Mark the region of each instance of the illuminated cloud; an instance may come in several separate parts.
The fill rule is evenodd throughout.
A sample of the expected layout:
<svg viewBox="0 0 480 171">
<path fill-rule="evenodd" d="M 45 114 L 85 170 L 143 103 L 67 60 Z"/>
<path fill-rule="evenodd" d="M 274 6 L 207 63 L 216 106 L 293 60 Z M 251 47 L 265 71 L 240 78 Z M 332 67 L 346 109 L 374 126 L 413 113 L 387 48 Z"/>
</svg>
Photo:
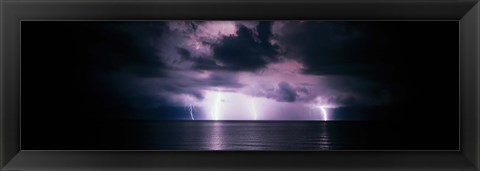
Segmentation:
<svg viewBox="0 0 480 171">
<path fill-rule="evenodd" d="M 283 21 L 167 21 L 158 23 L 151 23 L 140 26 L 120 25 L 115 27 L 122 27 L 127 38 L 112 43 L 111 47 L 127 47 L 109 49 L 109 53 L 117 49 L 126 59 L 134 60 L 116 67 L 120 70 L 109 73 L 108 77 L 115 86 L 122 87 L 118 92 L 135 108 L 147 108 L 151 110 L 158 108 L 169 108 L 182 107 L 190 119 L 293 119 L 322 119 L 315 115 L 309 115 L 312 106 L 334 107 L 388 104 L 390 95 L 380 82 L 363 78 L 362 74 L 373 74 L 365 72 L 372 64 L 351 64 L 344 61 L 355 61 L 357 57 L 357 47 L 352 46 L 362 42 L 362 27 L 343 22 Z M 116 65 L 119 61 L 108 61 Z M 115 56 L 114 52 L 105 56 Z M 196 115 L 201 117 L 194 117 L 193 108 Z"/>
</svg>

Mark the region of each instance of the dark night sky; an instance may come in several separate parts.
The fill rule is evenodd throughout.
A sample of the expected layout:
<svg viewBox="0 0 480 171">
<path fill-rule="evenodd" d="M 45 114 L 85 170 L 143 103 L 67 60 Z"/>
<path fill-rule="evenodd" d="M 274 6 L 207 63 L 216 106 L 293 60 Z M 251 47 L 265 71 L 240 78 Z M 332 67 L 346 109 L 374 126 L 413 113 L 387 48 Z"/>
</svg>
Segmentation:
<svg viewBox="0 0 480 171">
<path fill-rule="evenodd" d="M 458 21 L 204 21 L 143 21 L 139 22 L 73 21 L 22 21 L 22 122 L 57 119 L 149 119 L 153 120 L 192 119 L 277 120 L 324 120 L 321 108 L 328 110 L 328 120 L 367 120 L 371 119 L 441 121 L 458 122 Z"/>
</svg>

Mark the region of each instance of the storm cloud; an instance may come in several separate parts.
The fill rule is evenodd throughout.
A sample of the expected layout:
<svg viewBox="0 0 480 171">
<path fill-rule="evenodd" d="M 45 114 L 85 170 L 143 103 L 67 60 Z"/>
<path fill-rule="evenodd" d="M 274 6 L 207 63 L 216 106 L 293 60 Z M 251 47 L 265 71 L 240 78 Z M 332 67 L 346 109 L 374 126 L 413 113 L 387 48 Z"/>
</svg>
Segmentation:
<svg viewBox="0 0 480 171">
<path fill-rule="evenodd" d="M 267 83 L 271 89 L 257 90 L 254 96 L 273 99 L 279 102 L 297 102 L 312 103 L 320 97 L 329 103 L 341 105 L 376 104 L 387 103 L 387 98 L 368 98 L 375 94 L 381 94 L 379 89 L 388 94 L 388 89 L 382 88 L 382 84 L 362 77 L 373 75 L 381 69 L 389 68 L 377 60 L 378 56 L 369 52 L 372 45 L 371 40 L 371 33 L 365 25 L 353 22 L 338 22 L 262 21 L 258 22 L 250 21 L 239 22 L 233 21 L 172 21 L 139 25 L 127 23 L 121 23 L 115 26 L 118 31 L 113 33 L 123 35 L 124 40 L 119 40 L 109 44 L 110 49 L 104 49 L 103 58 L 115 55 L 110 53 L 116 52 L 121 56 L 137 60 L 117 66 L 122 72 L 137 75 L 135 82 L 142 82 L 147 85 L 146 91 L 160 95 L 167 99 L 176 99 L 172 96 L 187 96 L 200 101 L 204 96 L 206 90 L 218 90 L 222 89 L 241 93 L 250 92 L 249 87 L 258 83 L 238 79 L 242 73 L 250 73 L 249 79 L 271 77 L 275 79 Z M 340 80 L 341 84 L 323 83 L 318 87 L 319 77 L 357 74 L 356 81 Z M 290 79 L 294 77 L 306 77 L 301 83 Z M 366 86 L 362 87 L 365 82 L 376 82 Z M 306 82 L 316 87 L 301 85 Z M 130 46 L 121 45 L 128 42 L 132 42 Z M 133 52 L 121 52 L 128 50 Z"/>
<path fill-rule="evenodd" d="M 57 25 L 58 28 L 64 28 L 64 34 L 56 39 L 65 51 L 56 52 L 55 56 L 63 56 L 77 59 L 77 63 L 64 70 L 71 70 L 73 74 L 65 77 L 77 78 L 72 83 L 80 84 L 80 80 L 86 80 L 93 97 L 111 102 L 111 108 L 129 107 L 129 111 L 140 109 L 152 109 L 160 107 L 183 107 L 187 104 L 197 106 L 203 113 L 211 113 L 213 105 L 225 105 L 224 110 L 241 110 L 254 110 L 249 107 L 235 107 L 257 103 L 269 106 L 268 112 L 290 111 L 300 109 L 304 106 L 321 105 L 333 107 L 386 106 L 407 103 L 411 98 L 407 97 L 408 91 L 405 87 L 422 87 L 420 78 L 416 77 L 411 70 L 425 70 L 433 75 L 450 75 L 450 73 L 437 70 L 423 69 L 425 65 L 417 64 L 413 56 L 422 56 L 426 62 L 435 49 L 444 49 L 441 43 L 443 39 L 427 33 L 428 29 L 421 30 L 417 33 L 419 23 L 403 25 L 389 22 L 351 21 L 146 21 L 144 22 L 103 22 Z M 431 43 L 430 49 L 423 50 L 422 44 Z M 447 60 L 436 57 L 436 61 Z M 441 80 L 441 76 L 437 76 L 435 80 Z M 427 38 L 436 40 L 430 43 Z"/>
<path fill-rule="evenodd" d="M 278 85 L 278 90 L 279 96 L 278 100 L 280 101 L 291 102 L 295 101 L 297 97 L 297 94 L 295 90 L 286 82 L 280 82 Z"/>
</svg>

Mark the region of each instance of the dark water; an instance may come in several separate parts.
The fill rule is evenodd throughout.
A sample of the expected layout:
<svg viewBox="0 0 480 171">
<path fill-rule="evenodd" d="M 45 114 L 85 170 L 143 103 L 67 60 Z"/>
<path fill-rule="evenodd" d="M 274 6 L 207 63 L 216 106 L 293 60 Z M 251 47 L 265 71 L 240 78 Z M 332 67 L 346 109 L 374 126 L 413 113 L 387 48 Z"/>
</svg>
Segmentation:
<svg viewBox="0 0 480 171">
<path fill-rule="evenodd" d="M 64 126 L 63 136 L 54 136 L 30 143 L 23 143 L 22 149 L 100 149 L 123 150 L 456 150 L 458 146 L 458 130 L 440 129 L 446 127 L 438 127 L 426 124 L 377 122 L 323 122 L 319 121 L 309 122 L 288 122 L 266 121 L 261 122 L 245 121 L 123 121 L 121 122 L 102 122 L 71 126 L 74 133 Z M 58 135 L 62 133 L 57 130 Z"/>
</svg>

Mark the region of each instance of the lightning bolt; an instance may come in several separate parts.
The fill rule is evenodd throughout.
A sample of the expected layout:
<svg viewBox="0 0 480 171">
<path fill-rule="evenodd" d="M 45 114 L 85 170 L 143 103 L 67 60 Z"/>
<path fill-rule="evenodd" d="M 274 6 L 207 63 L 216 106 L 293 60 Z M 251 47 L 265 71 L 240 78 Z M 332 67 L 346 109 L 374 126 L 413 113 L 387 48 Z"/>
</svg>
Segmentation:
<svg viewBox="0 0 480 171">
<path fill-rule="evenodd" d="M 189 109 L 192 121 L 193 120 L 195 120 L 193 114 L 193 112 L 194 106 L 190 104 L 189 107 Z"/>
<path fill-rule="evenodd" d="M 188 108 L 191 118 L 191 120 L 195 120 L 193 113 L 193 111 L 195 107 L 194 108 L 193 104 L 189 103 L 185 103 L 185 108 Z"/>
<path fill-rule="evenodd" d="M 318 107 L 320 110 L 322 114 L 324 122 L 325 121 L 329 120 L 328 119 L 327 116 L 328 118 L 328 114 L 327 111 L 324 106 L 318 106 Z"/>
<path fill-rule="evenodd" d="M 213 117 L 214 120 L 218 120 L 219 119 L 220 105 L 222 93 L 221 92 L 217 92 L 216 97 L 215 103 L 214 105 L 214 109 L 212 113 Z"/>
<path fill-rule="evenodd" d="M 254 100 L 254 98 L 251 98 L 250 102 L 251 106 L 252 113 L 255 121 L 256 119 L 257 121 L 257 114 L 255 105 Z"/>
</svg>

